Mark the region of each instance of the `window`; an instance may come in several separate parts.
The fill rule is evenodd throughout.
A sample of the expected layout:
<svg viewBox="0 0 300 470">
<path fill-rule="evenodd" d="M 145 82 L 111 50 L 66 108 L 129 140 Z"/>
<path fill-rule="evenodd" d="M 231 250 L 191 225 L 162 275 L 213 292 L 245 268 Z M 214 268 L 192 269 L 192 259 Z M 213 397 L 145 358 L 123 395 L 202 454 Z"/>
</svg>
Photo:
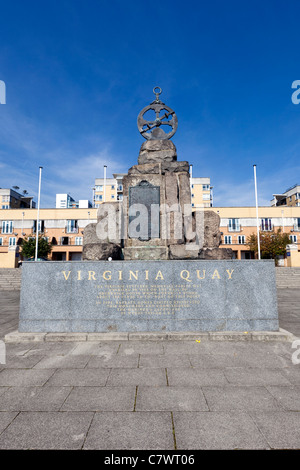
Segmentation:
<svg viewBox="0 0 300 470">
<path fill-rule="evenodd" d="M 297 243 L 297 235 L 290 235 L 289 237 L 292 243 Z"/>
<path fill-rule="evenodd" d="M 233 219 L 229 219 L 229 222 L 228 227 L 229 231 L 240 231 L 240 223 L 239 219 L 235 218 L 231 218 Z"/>
<path fill-rule="evenodd" d="M 4 233 L 8 234 L 13 232 L 13 228 L 12 221 L 3 221 L 2 224 L 2 233 Z"/>
<path fill-rule="evenodd" d="M 6 205 L 2 205 L 2 209 L 9 209 L 9 205 L 7 203 Z"/>
<path fill-rule="evenodd" d="M 265 218 L 266 219 L 261 219 L 261 230 L 264 231 L 270 231 L 272 230 L 272 226 L 271 219 Z"/>
<path fill-rule="evenodd" d="M 194 194 L 191 194 L 191 197 L 194 198 Z"/>
<path fill-rule="evenodd" d="M 67 223 L 67 233 L 77 233 L 78 231 L 77 220 L 68 220 Z"/>
<path fill-rule="evenodd" d="M 41 237 L 47 242 L 49 242 L 49 237 Z"/>
<path fill-rule="evenodd" d="M 102 195 L 95 195 L 95 201 L 102 201 L 103 197 Z"/>
<path fill-rule="evenodd" d="M 122 201 L 123 199 L 123 195 L 121 194 L 119 195 L 117 195 L 117 200 Z"/>
<path fill-rule="evenodd" d="M 16 244 L 16 237 L 9 237 L 9 246 L 15 246 Z"/>
<path fill-rule="evenodd" d="M 245 236 L 244 235 L 240 235 L 239 237 L 238 235 L 238 243 L 241 244 L 245 244 Z"/>
<path fill-rule="evenodd" d="M 45 221 L 41 220 L 39 222 L 39 232 L 44 232 L 44 222 Z M 33 233 L 36 233 L 37 220 L 36 222 L 36 219 L 33 223 Z"/>
<path fill-rule="evenodd" d="M 192 205 L 193 208 L 195 206 L 193 202 Z"/>
<path fill-rule="evenodd" d="M 224 239 L 224 243 L 227 244 L 232 244 L 232 237 L 227 235 L 225 235 Z"/>
<path fill-rule="evenodd" d="M 119 184 L 117 188 L 118 191 L 122 191 L 123 189 L 123 185 L 121 184 Z"/>
<path fill-rule="evenodd" d="M 9 195 L 6 195 L 2 196 L 2 202 L 10 202 L 10 196 Z"/>
<path fill-rule="evenodd" d="M 95 191 L 103 191 L 103 185 L 96 185 L 95 187 Z"/>
<path fill-rule="evenodd" d="M 0 246 L 4 245 L 3 244 L 3 239 L 4 238 L 0 237 Z"/>
<path fill-rule="evenodd" d="M 111 199 L 115 199 L 115 196 L 113 195 L 111 195 Z"/>
<path fill-rule="evenodd" d="M 203 200 L 210 200 L 210 194 L 203 194 Z"/>
<path fill-rule="evenodd" d="M 193 185 L 192 183 L 191 188 L 194 188 L 194 184 Z"/>
<path fill-rule="evenodd" d="M 75 245 L 82 245 L 83 242 L 83 238 L 81 237 L 75 237 Z"/>
<path fill-rule="evenodd" d="M 210 189 L 210 185 L 208 184 L 204 184 L 202 185 L 203 191 L 209 191 Z"/>
<path fill-rule="evenodd" d="M 296 218 L 295 221 L 294 229 L 296 230 L 300 230 L 300 218 Z"/>
<path fill-rule="evenodd" d="M 114 190 L 115 188 L 115 186 L 113 185 L 111 185 L 111 189 Z"/>
</svg>

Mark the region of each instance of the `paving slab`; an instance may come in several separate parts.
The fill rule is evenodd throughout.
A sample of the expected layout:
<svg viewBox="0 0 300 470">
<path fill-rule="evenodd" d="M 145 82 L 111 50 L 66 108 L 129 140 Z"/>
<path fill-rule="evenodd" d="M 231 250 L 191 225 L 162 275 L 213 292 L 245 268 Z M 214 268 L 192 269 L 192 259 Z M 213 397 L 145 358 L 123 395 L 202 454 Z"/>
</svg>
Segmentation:
<svg viewBox="0 0 300 470">
<path fill-rule="evenodd" d="M 34 369 L 57 369 L 59 368 L 64 369 L 68 368 L 69 369 L 80 369 L 85 368 L 91 356 L 80 356 L 78 355 L 74 356 L 68 355 L 61 356 L 53 355 L 47 357 L 40 360 L 34 365 Z M 31 359 L 37 356 L 31 356 L 24 359 Z"/>
<path fill-rule="evenodd" d="M 110 358 L 117 353 L 120 347 L 120 342 L 116 341 L 104 342 L 106 341 L 100 341 L 96 342 L 83 342 L 75 344 L 70 353 L 72 355 L 85 355 L 98 356 L 102 356 L 106 358 Z"/>
<path fill-rule="evenodd" d="M 174 450 L 174 443 L 171 413 L 167 412 L 101 412 L 95 414 L 93 421 L 90 428 L 83 449 L 124 449 L 128 450 L 132 449 L 141 450 Z"/>
<path fill-rule="evenodd" d="M 288 411 L 300 411 L 300 385 L 295 385 L 293 386 L 266 386 L 267 389 L 272 395 L 280 404 L 282 408 Z"/>
<path fill-rule="evenodd" d="M 52 369 L 43 370 L 23 369 L 5 369 L 0 372 L 0 386 L 22 387 L 37 386 L 43 386 L 56 371 Z"/>
<path fill-rule="evenodd" d="M 12 387 L 6 388 L 5 393 L 1 394 L 0 409 L 2 411 L 58 411 L 61 407 L 73 388 L 71 387 Z"/>
<path fill-rule="evenodd" d="M 188 355 L 184 354 L 180 355 L 158 355 L 140 354 L 139 367 L 142 368 L 152 368 L 185 367 L 190 367 L 191 365 Z"/>
<path fill-rule="evenodd" d="M 1 433 L 9 426 L 16 416 L 17 416 L 18 412 L 0 412 L 0 433 Z"/>
<path fill-rule="evenodd" d="M 121 368 L 125 369 L 130 368 L 137 368 L 139 361 L 139 354 L 132 354 L 134 355 L 124 356 L 114 355 L 110 357 L 100 356 L 94 356 L 90 357 L 86 368 Z"/>
<path fill-rule="evenodd" d="M 82 448 L 85 438 L 93 417 L 93 413 L 89 412 L 21 412 L 0 436 L 0 449 L 67 449 L 74 450 Z"/>
<path fill-rule="evenodd" d="M 54 372 L 52 376 L 47 383 L 47 386 L 105 386 L 111 369 L 59 369 Z M 33 372 L 47 372 L 48 368 L 47 370 L 36 370 Z M 0 375 L 0 384 L 1 382 L 1 373 Z"/>
<path fill-rule="evenodd" d="M 224 385 L 228 383 L 224 374 L 222 370 L 215 369 L 185 368 L 168 368 L 167 370 L 168 382 L 169 386 L 184 386 L 191 387 L 195 386 L 216 385 Z"/>
<path fill-rule="evenodd" d="M 151 387 L 139 386 L 137 390 L 136 407 L 135 406 L 136 411 L 208 411 L 209 409 L 202 391 L 199 387 L 186 387 L 182 386 L 166 387 Z"/>
<path fill-rule="evenodd" d="M 268 442 L 260 432 L 253 420 L 246 412 L 173 412 L 176 442 L 178 450 L 201 449 L 215 449 L 222 450 L 245 449 L 269 449 Z"/>
<path fill-rule="evenodd" d="M 111 369 L 111 371 L 107 382 L 107 386 L 135 385 L 136 386 L 140 385 L 163 386 L 163 385 L 167 386 L 166 370 L 164 369 Z"/>
<path fill-rule="evenodd" d="M 164 342 L 160 341 L 161 342 L 149 341 L 151 342 L 139 341 L 131 341 L 129 342 L 121 343 L 118 354 L 122 355 L 143 354 L 159 355 L 164 354 Z"/>
<path fill-rule="evenodd" d="M 287 411 L 285 412 L 278 412 L 274 413 L 270 412 L 259 412 L 261 413 L 253 412 L 251 415 L 260 431 L 263 435 L 272 449 L 300 449 L 300 412 Z"/>
<path fill-rule="evenodd" d="M 269 391 L 265 387 L 259 386 L 249 386 L 227 385 L 222 387 L 217 386 L 211 387 L 202 387 L 202 390 L 207 402 L 210 411 L 229 411 L 238 410 L 242 411 L 255 410 L 283 410 L 279 403 Z"/>
<path fill-rule="evenodd" d="M 124 386 L 120 387 L 99 387 L 86 386 L 82 387 L 74 387 L 62 407 L 62 411 L 133 411 L 135 404 L 136 388 L 135 386 L 127 387 Z"/>
<path fill-rule="evenodd" d="M 286 368 L 282 370 L 282 373 L 285 378 L 289 381 L 289 383 L 296 385 L 300 385 L 300 364 L 298 364 L 292 365 L 292 363 L 291 363 L 291 367 Z M 271 385 L 273 384 L 268 384 Z"/>
<path fill-rule="evenodd" d="M 30 369 L 37 365 L 42 359 L 43 361 L 43 356 L 30 356 L 24 357 L 24 355 L 19 355 L 11 356 L 11 355 L 7 357 L 6 364 L 3 365 L 3 368 L 24 369 Z"/>
<path fill-rule="evenodd" d="M 269 369 L 251 368 L 245 369 L 241 367 L 236 368 L 228 368 L 224 369 L 224 373 L 229 383 L 237 385 L 291 385 L 290 381 L 284 376 L 285 369 Z"/>
</svg>

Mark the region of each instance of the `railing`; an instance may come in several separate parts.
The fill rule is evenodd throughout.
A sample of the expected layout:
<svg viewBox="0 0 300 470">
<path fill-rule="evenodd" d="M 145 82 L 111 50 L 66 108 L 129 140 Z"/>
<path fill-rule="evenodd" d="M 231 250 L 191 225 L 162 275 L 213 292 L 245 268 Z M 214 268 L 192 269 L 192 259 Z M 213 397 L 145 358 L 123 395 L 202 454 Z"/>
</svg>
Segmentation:
<svg viewBox="0 0 300 470">
<path fill-rule="evenodd" d="M 83 242 L 83 240 L 81 237 L 81 242 L 76 242 L 75 238 L 73 239 L 69 237 L 64 237 L 68 240 L 64 241 L 63 239 L 56 240 L 58 241 L 55 243 L 52 242 L 52 245 L 53 247 L 58 246 L 82 246 Z"/>
<path fill-rule="evenodd" d="M 236 224 L 234 225 L 227 225 L 228 232 L 240 232 L 241 230 L 241 226 L 240 224 Z"/>
<path fill-rule="evenodd" d="M 65 232 L 68 233 L 78 233 L 79 229 L 78 227 L 70 227 L 66 226 L 65 228 Z"/>
<path fill-rule="evenodd" d="M 260 227 L 261 231 L 273 231 L 274 227 L 272 224 L 261 224 Z"/>
<path fill-rule="evenodd" d="M 9 230 L 5 230 L 4 232 L 1 226 L 0 229 L 0 233 L 4 235 L 13 234 L 14 232 L 14 227 L 13 227 Z"/>
<path fill-rule="evenodd" d="M 300 226 L 298 224 L 294 224 L 294 226 L 293 230 L 296 231 L 300 231 Z"/>
</svg>

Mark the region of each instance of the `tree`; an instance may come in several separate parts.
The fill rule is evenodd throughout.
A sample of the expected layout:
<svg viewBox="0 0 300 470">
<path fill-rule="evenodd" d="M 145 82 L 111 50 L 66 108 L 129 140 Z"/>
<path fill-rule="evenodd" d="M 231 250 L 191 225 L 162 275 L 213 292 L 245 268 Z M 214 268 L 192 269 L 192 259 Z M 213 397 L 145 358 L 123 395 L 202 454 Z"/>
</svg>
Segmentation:
<svg viewBox="0 0 300 470">
<path fill-rule="evenodd" d="M 31 236 L 33 237 L 25 237 L 22 242 L 22 254 L 24 258 L 30 258 L 35 256 L 36 241 L 36 237 Z M 40 236 L 38 238 L 38 258 L 47 258 L 48 254 L 50 254 L 52 247 L 51 243 L 48 242 L 44 237 Z"/>
<path fill-rule="evenodd" d="M 275 232 L 274 230 L 270 232 L 260 232 L 260 241 L 261 259 L 277 259 L 280 255 L 284 255 L 286 252 L 286 246 L 291 243 L 288 234 L 282 232 L 280 228 Z M 254 251 L 257 255 L 258 251 L 257 235 L 254 233 L 247 237 L 246 245 L 248 245 L 251 251 Z"/>
</svg>

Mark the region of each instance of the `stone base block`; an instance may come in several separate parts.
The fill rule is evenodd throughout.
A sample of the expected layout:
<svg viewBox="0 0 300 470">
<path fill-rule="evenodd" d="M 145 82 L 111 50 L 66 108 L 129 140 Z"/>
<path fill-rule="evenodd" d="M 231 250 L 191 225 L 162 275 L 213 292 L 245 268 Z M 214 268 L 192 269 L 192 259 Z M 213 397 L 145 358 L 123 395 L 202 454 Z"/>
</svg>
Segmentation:
<svg viewBox="0 0 300 470">
<path fill-rule="evenodd" d="M 127 341 L 194 341 L 198 342 L 205 341 L 285 341 L 292 342 L 297 338 L 291 333 L 280 328 L 278 332 L 261 331 L 251 332 L 223 331 L 225 332 L 169 332 L 165 333 L 157 332 L 145 332 L 137 333 L 125 332 L 121 333 L 119 332 L 113 333 L 109 332 L 105 333 L 76 334 L 72 333 L 55 334 L 51 333 L 22 333 L 17 331 L 10 333 L 5 336 L 5 343 L 41 342 L 71 342 Z"/>
</svg>

